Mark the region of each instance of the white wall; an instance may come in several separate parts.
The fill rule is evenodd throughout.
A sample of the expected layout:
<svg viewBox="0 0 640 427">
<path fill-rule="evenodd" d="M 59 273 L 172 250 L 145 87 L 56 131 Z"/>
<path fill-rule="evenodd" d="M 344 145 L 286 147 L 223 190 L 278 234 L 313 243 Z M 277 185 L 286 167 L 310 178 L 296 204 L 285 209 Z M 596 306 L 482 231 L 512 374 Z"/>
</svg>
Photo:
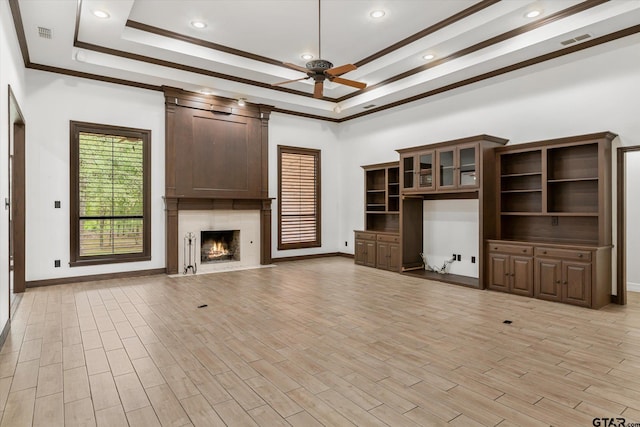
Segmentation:
<svg viewBox="0 0 640 427">
<path fill-rule="evenodd" d="M 339 192 L 343 185 L 340 179 L 340 145 L 336 135 L 337 126 L 330 123 L 287 115 L 274 113 L 270 115 L 269 126 L 269 197 L 277 198 L 278 179 L 277 146 L 281 145 L 317 149 L 321 150 L 321 247 L 316 248 L 281 251 L 277 250 L 278 233 L 277 214 L 278 210 L 277 199 L 272 203 L 272 254 L 273 258 L 336 252 L 340 251 L 345 252 L 344 241 L 340 246 L 340 238 L 339 225 L 341 221 L 340 202 Z M 351 248 L 353 244 L 353 238 L 346 239 Z"/>
<path fill-rule="evenodd" d="M 127 271 L 165 268 L 165 217 L 163 197 L 164 193 L 165 113 L 163 93 L 65 76 L 57 74 L 32 70 L 27 70 L 27 99 L 24 108 L 28 117 L 26 157 L 26 212 L 26 281 Z M 151 214 L 152 248 L 150 261 L 78 267 L 69 267 L 70 224 L 69 195 L 70 191 L 69 148 L 70 121 L 80 121 L 151 130 Z M 61 200 L 61 209 L 55 209 L 53 203 Z M 61 259 L 61 267 L 55 269 L 54 262 Z"/>
<path fill-rule="evenodd" d="M 450 260 L 453 253 L 461 255 L 461 261 L 453 262 L 449 267 L 448 272 L 454 274 L 477 278 L 479 274 L 478 262 L 479 240 L 479 203 L 478 199 L 464 200 L 432 200 L 424 201 L 423 216 L 424 220 L 423 227 L 423 250 L 428 259 L 429 266 L 440 268 L 446 260 Z M 475 263 L 471 263 L 471 257 L 475 257 Z"/>
<path fill-rule="evenodd" d="M 640 263 L 637 262 L 640 251 L 640 235 L 638 223 L 638 219 L 640 219 L 640 199 L 638 196 L 638 184 L 640 184 L 640 151 L 631 151 L 626 153 L 626 160 L 627 164 L 626 171 L 626 201 L 627 205 L 626 209 L 627 231 L 626 239 L 627 261 L 627 285 L 629 290 L 640 292 Z"/>
<path fill-rule="evenodd" d="M 363 194 L 361 165 L 398 160 L 396 149 L 432 143 L 481 134 L 488 134 L 509 139 L 511 144 L 605 131 L 618 133 L 623 146 L 640 145 L 640 121 L 637 116 L 640 109 L 640 61 L 637 54 L 640 49 L 640 34 L 632 36 L 466 87 L 387 111 L 344 123 L 339 130 L 342 181 L 340 240 L 353 240 L 353 230 L 363 228 Z M 639 223 L 630 221 L 628 225 L 628 234 L 638 236 L 640 232 Z M 639 259 L 638 249 L 632 249 L 628 254 L 628 260 Z M 629 169 L 640 169 L 640 160 L 630 160 Z"/>
<path fill-rule="evenodd" d="M 8 155 L 9 133 L 7 127 L 9 123 L 8 95 L 9 84 L 24 114 L 25 102 L 25 82 L 23 61 L 20 52 L 8 2 L 2 1 L 0 5 L 0 130 L 0 189 L 0 202 L 8 197 Z M 0 332 L 4 328 L 9 317 L 8 228 L 8 211 L 0 207 Z M 29 120 L 28 116 L 24 119 Z"/>
</svg>

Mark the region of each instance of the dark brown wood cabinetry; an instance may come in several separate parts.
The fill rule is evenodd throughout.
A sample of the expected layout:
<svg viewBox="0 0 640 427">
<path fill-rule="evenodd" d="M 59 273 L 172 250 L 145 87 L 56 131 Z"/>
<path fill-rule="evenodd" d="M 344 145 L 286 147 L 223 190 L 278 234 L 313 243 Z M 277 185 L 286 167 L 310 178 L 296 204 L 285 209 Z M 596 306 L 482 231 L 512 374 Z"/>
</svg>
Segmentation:
<svg viewBox="0 0 640 427">
<path fill-rule="evenodd" d="M 497 187 L 500 195 L 496 200 L 496 239 L 488 242 L 489 261 L 496 252 L 494 248 L 506 245 L 534 249 L 534 297 L 596 308 L 609 303 L 611 290 L 611 141 L 616 135 L 606 132 L 554 140 L 537 142 L 496 149 Z M 499 289 L 492 271 L 500 267 L 490 260 L 488 271 L 489 288 Z M 510 288 L 510 292 L 519 293 Z"/>
<path fill-rule="evenodd" d="M 487 135 L 479 135 L 471 137 L 428 145 L 397 150 L 400 154 L 401 200 L 400 225 L 401 247 L 401 270 L 417 276 L 475 287 L 483 288 L 484 268 L 482 247 L 478 247 L 479 279 L 450 274 L 444 275 L 425 271 L 423 261 L 420 255 L 423 251 L 424 200 L 451 199 L 478 199 L 479 213 L 478 230 L 481 242 L 495 233 L 496 227 L 495 200 L 495 171 L 493 150 L 506 144 L 508 140 Z"/>
<path fill-rule="evenodd" d="M 518 294 L 526 296 L 533 296 L 534 270 L 533 248 L 529 246 L 521 246 L 498 243 L 490 243 L 488 259 L 488 281 L 485 286 L 490 289 Z"/>
<path fill-rule="evenodd" d="M 400 169 L 397 161 L 379 164 L 363 166 L 365 178 L 365 231 L 355 231 L 355 263 L 362 265 L 395 271 L 399 271 L 399 244 L 400 186 Z"/>
</svg>

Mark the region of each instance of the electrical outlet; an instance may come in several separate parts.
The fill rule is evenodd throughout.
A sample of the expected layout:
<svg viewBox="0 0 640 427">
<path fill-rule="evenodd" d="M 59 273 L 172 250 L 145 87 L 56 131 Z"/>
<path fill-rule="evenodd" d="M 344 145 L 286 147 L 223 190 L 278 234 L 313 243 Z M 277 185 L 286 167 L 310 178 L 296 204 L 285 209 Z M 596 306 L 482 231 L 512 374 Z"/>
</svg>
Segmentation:
<svg viewBox="0 0 640 427">
<path fill-rule="evenodd" d="M 54 267 L 58 268 L 59 266 L 60 268 L 61 264 L 60 260 L 54 260 Z"/>
<path fill-rule="evenodd" d="M 454 260 L 457 259 L 457 254 L 453 253 L 455 254 L 452 255 Z"/>
<path fill-rule="evenodd" d="M 477 257 L 473 256 L 471 258 L 471 263 L 475 263 L 476 262 L 476 258 Z"/>
<path fill-rule="evenodd" d="M 461 261 L 461 256 L 459 253 L 457 256 L 457 261 Z"/>
<path fill-rule="evenodd" d="M 61 206 L 61 202 L 59 201 L 54 201 L 54 208 L 60 208 Z"/>
<path fill-rule="evenodd" d="M 346 240 L 345 242 L 345 247 L 349 246 L 348 245 L 348 243 Z"/>
</svg>

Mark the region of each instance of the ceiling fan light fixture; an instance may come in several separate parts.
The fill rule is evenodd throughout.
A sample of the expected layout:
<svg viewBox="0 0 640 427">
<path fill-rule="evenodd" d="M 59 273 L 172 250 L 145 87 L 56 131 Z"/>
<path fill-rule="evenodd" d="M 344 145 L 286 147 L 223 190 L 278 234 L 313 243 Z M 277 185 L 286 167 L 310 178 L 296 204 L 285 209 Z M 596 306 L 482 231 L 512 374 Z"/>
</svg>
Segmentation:
<svg viewBox="0 0 640 427">
<path fill-rule="evenodd" d="M 385 16 L 386 14 L 387 13 L 383 10 L 374 10 L 369 13 L 369 14 L 371 18 L 375 19 L 379 19 Z"/>
<path fill-rule="evenodd" d="M 191 26 L 197 29 L 203 29 L 207 27 L 207 25 L 205 22 L 198 20 L 193 20 L 195 21 L 191 21 Z"/>
<path fill-rule="evenodd" d="M 107 11 L 99 9 L 97 9 L 92 11 L 92 14 L 97 17 L 101 19 L 107 19 L 111 16 L 110 15 Z"/>
</svg>

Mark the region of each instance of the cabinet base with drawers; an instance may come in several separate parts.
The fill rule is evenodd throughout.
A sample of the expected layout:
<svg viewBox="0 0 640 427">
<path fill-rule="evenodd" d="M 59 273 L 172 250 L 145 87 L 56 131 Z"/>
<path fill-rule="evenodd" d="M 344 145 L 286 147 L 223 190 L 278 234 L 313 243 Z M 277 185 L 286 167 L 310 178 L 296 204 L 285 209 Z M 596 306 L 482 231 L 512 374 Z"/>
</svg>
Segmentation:
<svg viewBox="0 0 640 427">
<path fill-rule="evenodd" d="M 599 308 L 610 303 L 611 285 L 611 247 L 583 246 L 497 240 L 487 240 L 487 281 L 489 289 L 592 308 Z"/>
<path fill-rule="evenodd" d="M 400 267 L 400 239 L 398 234 L 392 233 L 384 233 L 365 231 L 355 231 L 355 263 L 361 265 L 393 271 L 399 271 Z"/>
</svg>

